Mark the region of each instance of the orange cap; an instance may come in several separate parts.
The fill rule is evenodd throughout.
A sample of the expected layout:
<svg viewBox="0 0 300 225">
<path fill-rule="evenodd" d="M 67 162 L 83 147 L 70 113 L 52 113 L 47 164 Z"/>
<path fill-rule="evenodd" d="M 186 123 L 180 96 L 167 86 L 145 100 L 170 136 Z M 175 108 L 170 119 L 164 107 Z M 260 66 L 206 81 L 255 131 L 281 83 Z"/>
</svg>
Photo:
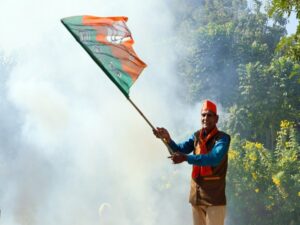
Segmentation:
<svg viewBox="0 0 300 225">
<path fill-rule="evenodd" d="M 209 110 L 215 113 L 216 115 L 217 113 L 217 109 L 216 104 L 208 100 L 205 100 L 202 107 L 202 111 L 205 110 Z"/>
</svg>

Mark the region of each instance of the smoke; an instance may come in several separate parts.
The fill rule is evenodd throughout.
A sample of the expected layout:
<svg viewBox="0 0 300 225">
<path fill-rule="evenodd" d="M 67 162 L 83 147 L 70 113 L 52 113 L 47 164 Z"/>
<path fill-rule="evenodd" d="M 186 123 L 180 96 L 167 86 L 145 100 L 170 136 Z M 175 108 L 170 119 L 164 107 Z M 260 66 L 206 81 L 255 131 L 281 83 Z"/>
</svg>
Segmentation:
<svg viewBox="0 0 300 225">
<path fill-rule="evenodd" d="M 10 225 L 45 225 L 120 224 L 124 225 L 177 224 L 191 223 L 191 214 L 188 200 L 190 167 L 186 165 L 173 166 L 167 158 L 168 154 L 163 144 L 153 136 L 152 131 L 130 104 L 90 58 L 61 24 L 59 19 L 70 16 L 86 14 L 102 16 L 112 16 L 123 15 L 129 17 L 128 25 L 132 32 L 136 43 L 134 47 L 139 56 L 149 65 L 131 89 L 131 98 L 143 111 L 153 124 L 168 127 L 175 139 L 183 138 L 199 126 L 198 115 L 199 106 L 189 109 L 176 99 L 180 84 L 175 77 L 174 64 L 176 60 L 172 43 L 163 41 L 174 36 L 172 15 L 164 1 L 106 1 L 102 0 L 94 1 L 32 1 L 0 0 L 0 50 L 5 58 L 13 58 L 13 64 L 1 64 L 0 109 L 1 116 L 0 193 L 1 224 Z"/>
</svg>

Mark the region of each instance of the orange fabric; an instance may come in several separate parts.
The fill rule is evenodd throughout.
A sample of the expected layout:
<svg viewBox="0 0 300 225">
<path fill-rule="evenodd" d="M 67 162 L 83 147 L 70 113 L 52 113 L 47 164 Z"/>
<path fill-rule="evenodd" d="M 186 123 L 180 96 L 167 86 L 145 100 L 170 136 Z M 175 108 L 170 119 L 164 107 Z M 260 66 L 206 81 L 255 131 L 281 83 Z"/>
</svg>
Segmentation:
<svg viewBox="0 0 300 225">
<path fill-rule="evenodd" d="M 217 113 L 217 109 L 216 104 L 208 100 L 205 100 L 202 107 L 202 111 L 205 110 L 209 110 L 215 113 L 216 115 Z"/>
<path fill-rule="evenodd" d="M 216 126 L 207 136 L 204 136 L 204 129 L 201 129 L 199 136 L 200 153 L 201 154 L 206 154 L 208 153 L 206 145 L 207 142 L 218 133 L 218 130 Z M 194 165 L 193 168 L 192 172 L 192 176 L 193 178 L 197 178 L 199 175 L 202 176 L 207 176 L 212 175 L 212 170 L 211 166 L 198 166 Z M 199 153 L 195 153 L 198 154 L 200 154 Z"/>
<path fill-rule="evenodd" d="M 98 34 L 97 33 L 96 39 L 97 41 L 102 43 L 105 44 L 108 42 L 106 37 L 108 36 L 105 34 L 100 34 L 102 33 Z"/>
<path fill-rule="evenodd" d="M 105 17 L 87 16 L 83 16 L 82 18 L 82 22 L 84 25 L 88 25 L 90 26 L 102 24 L 105 25 L 105 24 L 110 25 L 112 25 L 114 22 L 122 20 L 126 22 L 127 22 L 128 18 L 126 17 Z"/>
<path fill-rule="evenodd" d="M 132 47 L 134 43 L 130 32 L 127 28 L 125 22 L 129 19 L 126 17 L 103 17 L 87 16 L 83 16 L 82 21 L 84 25 L 92 26 L 97 32 L 96 40 L 101 43 L 110 46 L 113 55 L 121 62 L 122 70 L 129 74 L 133 82 L 137 79 L 139 75 L 146 66 L 146 65 L 143 61 L 139 59 Z M 107 38 L 113 35 L 117 37 L 121 37 L 120 42 L 114 43 Z"/>
</svg>

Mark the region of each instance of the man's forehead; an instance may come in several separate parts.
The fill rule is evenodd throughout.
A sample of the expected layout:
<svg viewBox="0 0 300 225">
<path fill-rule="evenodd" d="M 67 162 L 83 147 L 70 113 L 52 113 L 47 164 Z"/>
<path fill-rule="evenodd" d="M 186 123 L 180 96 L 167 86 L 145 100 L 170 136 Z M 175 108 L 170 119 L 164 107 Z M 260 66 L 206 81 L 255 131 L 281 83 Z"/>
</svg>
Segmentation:
<svg viewBox="0 0 300 225">
<path fill-rule="evenodd" d="M 201 114 L 204 113 L 216 114 L 212 111 L 207 109 L 203 109 L 201 112 Z"/>
</svg>

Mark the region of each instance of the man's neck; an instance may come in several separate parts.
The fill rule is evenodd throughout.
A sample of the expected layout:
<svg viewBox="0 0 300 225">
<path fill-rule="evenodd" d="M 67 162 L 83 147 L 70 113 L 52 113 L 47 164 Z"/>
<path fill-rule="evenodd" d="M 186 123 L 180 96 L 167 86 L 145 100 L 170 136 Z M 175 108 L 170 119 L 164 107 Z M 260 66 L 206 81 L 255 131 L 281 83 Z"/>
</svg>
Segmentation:
<svg viewBox="0 0 300 225">
<path fill-rule="evenodd" d="M 204 131 L 205 135 L 209 134 L 210 132 L 216 128 L 216 126 L 210 129 L 204 128 Z"/>
</svg>

